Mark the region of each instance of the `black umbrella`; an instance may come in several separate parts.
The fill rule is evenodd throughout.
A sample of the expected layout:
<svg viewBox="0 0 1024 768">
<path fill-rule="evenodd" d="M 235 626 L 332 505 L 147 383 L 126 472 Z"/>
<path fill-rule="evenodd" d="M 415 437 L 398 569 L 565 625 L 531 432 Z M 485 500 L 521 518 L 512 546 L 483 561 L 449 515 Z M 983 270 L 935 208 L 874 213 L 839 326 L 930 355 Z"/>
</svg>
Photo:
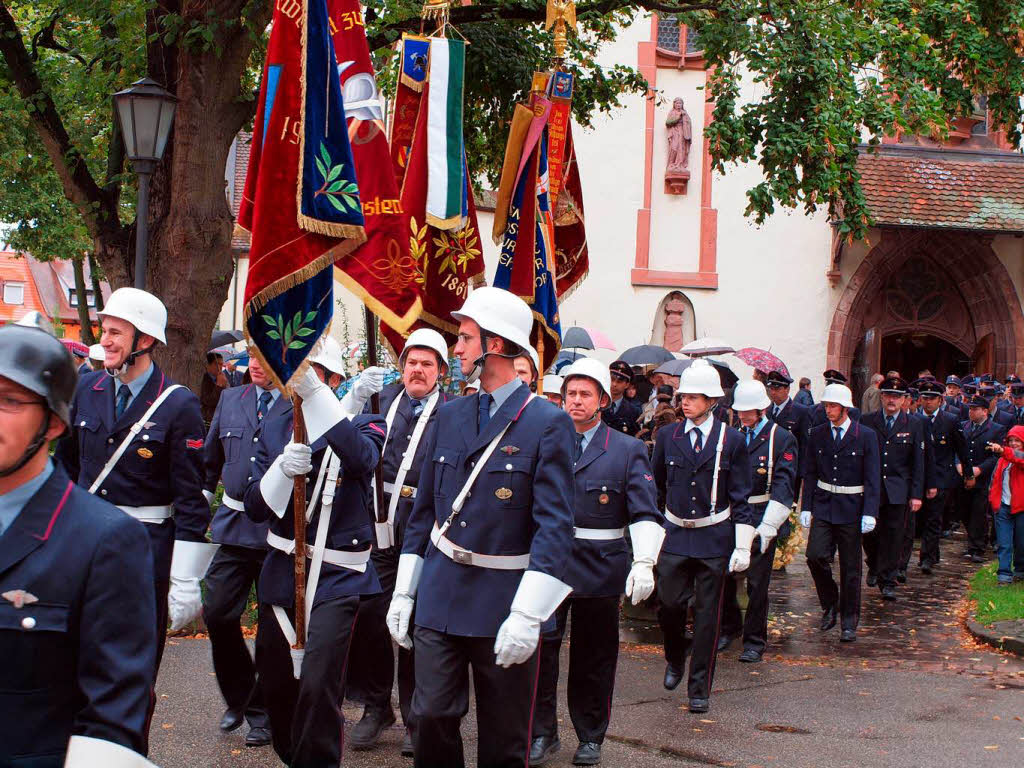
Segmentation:
<svg viewBox="0 0 1024 768">
<path fill-rule="evenodd" d="M 653 372 L 671 376 L 680 376 L 685 369 L 692 365 L 693 359 L 674 359 L 666 362 L 658 366 Z"/>
<path fill-rule="evenodd" d="M 657 365 L 675 359 L 671 352 L 663 347 L 655 345 L 642 345 L 627 349 L 617 358 L 631 365 Z"/>
<path fill-rule="evenodd" d="M 242 330 L 220 330 L 212 333 L 208 351 L 235 343 L 241 341 L 244 337 Z"/>
</svg>

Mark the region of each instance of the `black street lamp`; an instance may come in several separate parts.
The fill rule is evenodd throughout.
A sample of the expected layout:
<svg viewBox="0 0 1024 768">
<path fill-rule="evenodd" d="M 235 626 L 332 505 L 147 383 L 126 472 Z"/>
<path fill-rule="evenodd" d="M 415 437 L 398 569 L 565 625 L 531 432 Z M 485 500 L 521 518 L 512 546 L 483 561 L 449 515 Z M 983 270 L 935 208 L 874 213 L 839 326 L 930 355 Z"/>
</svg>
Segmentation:
<svg viewBox="0 0 1024 768">
<path fill-rule="evenodd" d="M 144 78 L 133 83 L 132 87 L 114 94 L 113 99 L 124 139 L 127 155 L 139 177 L 136 227 L 135 288 L 145 289 L 146 262 L 148 243 L 148 217 L 149 189 L 151 176 L 162 157 L 171 131 L 177 99 L 152 79 Z"/>
</svg>

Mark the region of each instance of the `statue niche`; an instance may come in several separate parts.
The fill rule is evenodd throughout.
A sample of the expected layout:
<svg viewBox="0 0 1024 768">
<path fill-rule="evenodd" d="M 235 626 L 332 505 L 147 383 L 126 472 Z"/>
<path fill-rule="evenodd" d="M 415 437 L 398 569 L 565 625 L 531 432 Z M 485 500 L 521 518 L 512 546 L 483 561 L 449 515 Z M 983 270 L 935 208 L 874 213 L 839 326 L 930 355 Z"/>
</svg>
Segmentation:
<svg viewBox="0 0 1024 768">
<path fill-rule="evenodd" d="M 673 106 L 666 119 L 666 132 L 668 147 L 665 175 L 665 194 L 682 195 L 686 193 L 690 173 L 688 169 L 689 156 L 692 143 L 692 121 L 685 109 L 683 98 L 677 97 L 673 102 Z"/>
<path fill-rule="evenodd" d="M 687 343 L 695 339 L 695 325 L 694 312 L 691 302 L 681 291 L 672 291 L 663 299 L 655 313 L 652 329 L 651 344 L 663 346 L 671 352 L 677 352 Z"/>
</svg>

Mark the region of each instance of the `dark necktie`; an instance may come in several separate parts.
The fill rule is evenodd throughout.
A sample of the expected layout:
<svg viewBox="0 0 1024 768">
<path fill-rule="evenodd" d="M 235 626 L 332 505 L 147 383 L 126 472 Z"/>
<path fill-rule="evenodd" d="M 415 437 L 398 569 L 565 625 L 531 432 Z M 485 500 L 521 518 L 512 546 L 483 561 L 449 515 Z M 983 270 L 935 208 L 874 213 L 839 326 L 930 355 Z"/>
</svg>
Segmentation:
<svg viewBox="0 0 1024 768">
<path fill-rule="evenodd" d="M 131 391 L 128 385 L 123 384 L 119 387 L 116 402 L 116 418 L 120 418 L 126 409 L 130 398 L 131 398 Z"/>
<path fill-rule="evenodd" d="M 895 416 L 888 416 L 886 419 L 886 427 L 888 431 L 891 431 L 893 428 L 895 420 Z"/>
<path fill-rule="evenodd" d="M 493 400 L 492 396 L 484 391 L 479 394 L 478 413 L 478 433 L 482 433 L 485 429 L 490 419 L 490 406 Z"/>
<path fill-rule="evenodd" d="M 423 401 L 414 398 L 410 398 L 410 404 L 412 409 L 412 413 L 414 418 L 418 418 L 422 413 L 424 409 L 424 405 Z"/>
<path fill-rule="evenodd" d="M 703 436 L 701 431 L 697 428 L 693 429 L 694 435 L 694 441 L 693 448 L 694 452 L 698 454 L 701 452 L 703 445 Z"/>
<path fill-rule="evenodd" d="M 746 445 L 749 446 L 751 442 L 753 436 L 753 432 L 752 428 L 748 427 L 744 427 L 743 430 L 745 434 L 746 438 Z"/>
<path fill-rule="evenodd" d="M 842 431 L 840 427 L 836 426 L 837 427 L 833 427 L 834 435 L 834 444 L 837 449 L 840 445 L 841 441 L 841 437 Z"/>
<path fill-rule="evenodd" d="M 579 461 L 582 455 L 583 451 L 583 445 L 584 435 L 581 433 L 576 433 L 575 438 L 574 463 Z"/>
<path fill-rule="evenodd" d="M 777 422 L 781 409 L 779 405 L 775 405 L 773 411 L 772 420 Z"/>
<path fill-rule="evenodd" d="M 260 422 L 265 418 L 269 410 L 272 395 L 269 391 L 264 391 L 259 398 L 257 409 L 257 421 Z"/>
</svg>

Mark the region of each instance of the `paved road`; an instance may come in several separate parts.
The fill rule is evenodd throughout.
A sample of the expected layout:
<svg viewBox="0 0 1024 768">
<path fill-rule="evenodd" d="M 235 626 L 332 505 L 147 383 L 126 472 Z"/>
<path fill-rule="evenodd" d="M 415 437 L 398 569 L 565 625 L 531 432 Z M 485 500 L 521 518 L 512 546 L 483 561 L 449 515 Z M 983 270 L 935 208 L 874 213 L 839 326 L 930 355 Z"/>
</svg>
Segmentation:
<svg viewBox="0 0 1024 768">
<path fill-rule="evenodd" d="M 971 567 L 956 558 L 963 545 L 958 540 L 946 547 L 946 560 L 931 578 L 912 573 L 896 604 L 883 603 L 875 590 L 866 589 L 861 628 L 856 644 L 839 644 L 837 629 L 824 636 L 815 628 L 820 614 L 803 559 L 790 565 L 787 577 L 773 581 L 771 644 L 764 664 L 738 664 L 738 643 L 719 657 L 710 714 L 694 716 L 686 712 L 685 685 L 670 693 L 662 688 L 663 662 L 658 645 L 625 641 L 620 657 L 612 723 L 604 751 L 604 765 L 658 768 L 682 765 L 891 768 L 1024 765 L 1024 661 L 972 644 L 962 627 L 963 595 Z M 241 732 L 222 736 L 216 728 L 222 709 L 205 640 L 170 640 L 164 658 L 152 735 L 152 758 L 163 768 L 281 766 L 270 748 L 245 749 Z M 397 727 L 388 731 L 378 749 L 369 753 L 346 752 L 345 766 L 411 766 L 398 752 L 402 733 Z M 576 742 L 562 701 L 563 749 L 552 765 L 568 767 Z M 471 719 L 464 726 L 469 760 L 473 760 L 475 724 Z M 350 723 L 359 717 L 359 708 L 345 708 Z"/>
</svg>

